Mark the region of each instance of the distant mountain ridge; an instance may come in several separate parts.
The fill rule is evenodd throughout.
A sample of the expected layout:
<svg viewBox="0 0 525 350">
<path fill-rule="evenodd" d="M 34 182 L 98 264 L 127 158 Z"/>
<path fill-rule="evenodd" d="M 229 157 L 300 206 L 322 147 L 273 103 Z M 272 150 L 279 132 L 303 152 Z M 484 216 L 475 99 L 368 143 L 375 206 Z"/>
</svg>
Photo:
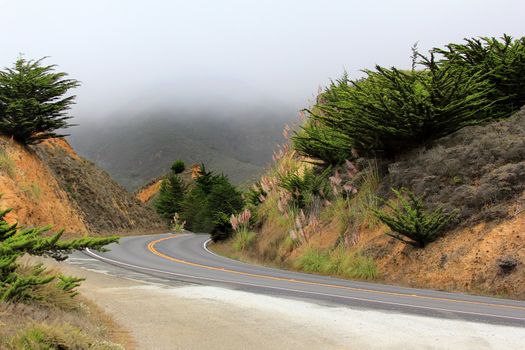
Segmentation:
<svg viewBox="0 0 525 350">
<path fill-rule="evenodd" d="M 104 169 L 115 179 L 129 190 L 135 190 L 152 180 L 166 173 L 174 160 L 181 159 L 188 165 L 204 163 L 209 169 L 225 173 L 235 183 L 240 184 L 249 182 L 257 177 L 271 160 L 272 153 L 278 143 L 283 141 L 282 131 L 284 126 L 295 120 L 295 112 L 290 110 L 282 113 L 251 111 L 230 116 L 215 117 L 206 115 L 195 115 L 191 117 L 178 118 L 174 115 L 161 114 L 128 120 L 113 121 L 107 124 L 84 124 L 71 130 L 72 135 L 69 139 L 80 154 L 91 160 Z"/>
</svg>

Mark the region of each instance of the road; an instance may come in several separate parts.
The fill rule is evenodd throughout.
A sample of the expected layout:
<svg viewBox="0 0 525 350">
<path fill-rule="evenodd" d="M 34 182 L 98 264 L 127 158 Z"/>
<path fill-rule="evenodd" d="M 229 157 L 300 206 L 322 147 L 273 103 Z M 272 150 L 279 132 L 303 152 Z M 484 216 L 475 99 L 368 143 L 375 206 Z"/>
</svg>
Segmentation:
<svg viewBox="0 0 525 350">
<path fill-rule="evenodd" d="M 173 234 L 125 237 L 120 240 L 120 244 L 109 245 L 110 251 L 102 253 L 88 250 L 87 254 L 106 263 L 144 274 L 165 279 L 175 280 L 228 288 L 270 295 L 311 301 L 328 305 L 342 305 L 354 308 L 382 310 L 390 312 L 417 314 L 426 316 L 525 327 L 525 302 L 455 293 L 401 287 L 397 286 L 346 280 L 336 278 L 300 273 L 248 264 L 216 255 L 207 249 L 208 235 L 190 234 L 174 235 Z"/>
</svg>

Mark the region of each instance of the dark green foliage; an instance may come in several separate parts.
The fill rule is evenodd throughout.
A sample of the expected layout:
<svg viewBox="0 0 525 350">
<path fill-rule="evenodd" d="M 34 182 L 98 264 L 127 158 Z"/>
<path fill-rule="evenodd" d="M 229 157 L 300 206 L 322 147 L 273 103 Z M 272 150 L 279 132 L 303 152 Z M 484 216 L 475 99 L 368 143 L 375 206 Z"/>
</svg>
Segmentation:
<svg viewBox="0 0 525 350">
<path fill-rule="evenodd" d="M 215 242 L 223 240 L 230 238 L 233 234 L 233 230 L 230 221 L 230 217 L 224 213 L 218 213 L 215 218 L 213 222 L 213 227 L 210 233 L 211 238 Z"/>
<path fill-rule="evenodd" d="M 293 144 L 295 149 L 301 154 L 314 159 L 314 161 L 319 160 L 325 164 L 335 166 L 344 163 L 345 160 L 353 158 L 352 140 L 348 138 L 345 134 L 339 132 L 335 129 L 327 126 L 319 121 L 311 118 L 293 138 Z"/>
<path fill-rule="evenodd" d="M 48 256 L 60 261 L 66 259 L 68 254 L 74 250 L 82 250 L 88 248 L 101 250 L 104 245 L 118 241 L 116 236 L 96 238 L 90 237 L 68 240 L 60 240 L 63 231 L 49 235 L 50 226 L 38 228 L 22 228 L 15 224 L 8 224 L 4 218 L 10 209 L 0 211 L 0 301 L 23 301 L 32 299 L 31 288 L 40 285 L 51 282 L 56 276 L 42 276 L 43 269 L 41 265 L 34 265 L 30 274 L 22 275 L 18 274 L 16 260 L 24 254 L 39 256 Z M 75 282 L 75 278 L 64 281 L 70 284 Z"/>
<path fill-rule="evenodd" d="M 313 109 L 309 111 L 310 117 L 304 127 L 293 136 L 294 147 L 304 156 L 315 158 L 327 164 L 340 164 L 342 159 L 352 159 L 358 156 L 393 158 L 409 149 L 449 134 L 468 125 L 479 124 L 491 119 L 506 117 L 524 102 L 524 51 L 524 38 L 514 41 L 505 36 L 501 42 L 495 39 L 471 40 L 465 45 L 450 44 L 447 50 L 434 49 L 427 58 L 414 50 L 413 70 L 407 71 L 377 66 L 375 70 L 366 70 L 366 78 L 352 81 L 345 75 L 330 85 Z M 440 54 L 440 60 L 434 56 Z"/>
<path fill-rule="evenodd" d="M 426 244 L 434 241 L 439 237 L 450 222 L 455 217 L 455 213 L 447 214 L 440 208 L 430 213 L 426 213 L 422 200 L 409 191 L 400 191 L 392 189 L 396 197 L 397 203 L 393 201 L 387 201 L 386 206 L 392 211 L 388 212 L 373 208 L 371 209 L 378 219 L 388 226 L 392 231 L 388 235 L 405 243 L 422 249 Z"/>
<path fill-rule="evenodd" d="M 437 48 L 433 51 L 445 57 L 444 64 L 448 65 L 464 67 L 474 74 L 479 73 L 485 73 L 489 81 L 496 87 L 490 97 L 494 100 L 498 100 L 497 111 L 501 110 L 508 114 L 515 111 L 525 104 L 525 37 L 514 39 L 510 36 L 504 34 L 501 39 L 485 37 L 479 38 L 466 39 L 464 44 L 448 44 L 445 49 Z"/>
<path fill-rule="evenodd" d="M 289 192 L 292 198 L 292 205 L 300 209 L 303 209 L 309 206 L 314 202 L 315 198 L 326 198 L 331 192 L 330 183 L 329 185 L 328 177 L 332 169 L 329 167 L 319 172 L 316 168 L 307 169 L 302 176 L 295 173 L 291 173 L 281 176 L 280 179 L 279 186 Z"/>
<path fill-rule="evenodd" d="M 182 160 L 178 160 L 174 162 L 171 167 L 172 172 L 176 174 L 179 174 L 185 171 L 185 164 Z"/>
<path fill-rule="evenodd" d="M 56 65 L 42 66 L 43 59 L 28 61 L 20 57 L 12 68 L 8 68 L 4 71 L 0 71 L 0 131 L 5 134 L 24 144 L 34 144 L 48 138 L 61 137 L 66 136 L 55 133 L 55 130 L 72 126 L 67 122 L 71 117 L 66 114 L 74 102 L 75 96 L 62 97 L 71 89 L 79 86 L 79 82 L 72 79 L 66 79 L 67 74 L 62 72 L 54 72 Z"/>
<path fill-rule="evenodd" d="M 186 187 L 181 177 L 175 173 L 170 173 L 166 178 L 162 180 L 158 195 L 154 203 L 155 208 L 158 214 L 169 222 L 172 220 L 175 213 L 180 213 L 182 209 L 182 202 L 184 198 Z"/>
<path fill-rule="evenodd" d="M 181 218 L 186 221 L 186 226 L 190 231 L 197 232 L 206 232 L 212 234 L 212 239 L 217 240 L 229 237 L 232 232 L 229 217 L 233 214 L 238 212 L 242 209 L 244 204 L 241 193 L 231 184 L 226 176 L 206 171 L 203 165 L 201 169 L 201 176 L 197 178 L 185 197 L 182 205 Z"/>
</svg>

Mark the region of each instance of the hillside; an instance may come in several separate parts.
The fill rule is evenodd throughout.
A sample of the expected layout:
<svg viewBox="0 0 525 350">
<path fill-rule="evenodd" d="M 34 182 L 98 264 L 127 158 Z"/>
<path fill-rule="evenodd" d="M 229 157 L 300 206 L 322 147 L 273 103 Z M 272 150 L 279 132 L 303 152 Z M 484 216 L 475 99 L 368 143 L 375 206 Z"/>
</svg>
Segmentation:
<svg viewBox="0 0 525 350">
<path fill-rule="evenodd" d="M 78 156 L 65 140 L 53 139 L 28 148 L 22 146 L 12 140 L 2 137 L 0 141 L 1 148 L 0 191 L 3 195 L 0 201 L 2 208 L 10 207 L 14 209 L 9 218 L 27 226 L 37 226 L 51 224 L 57 229 L 64 228 L 66 233 L 76 235 L 90 233 L 115 233 L 128 234 L 134 232 L 148 232 L 162 230 L 164 227 L 157 215 L 151 210 L 145 207 L 129 193 L 112 180 L 109 175 L 88 161 Z"/>
<path fill-rule="evenodd" d="M 135 190 L 153 179 L 166 173 L 174 159 L 181 159 L 187 164 L 204 163 L 212 170 L 226 173 L 237 185 L 252 181 L 261 174 L 263 169 L 270 161 L 275 145 L 282 141 L 282 130 L 284 125 L 295 119 L 295 112 L 284 109 L 280 111 L 235 111 L 230 115 L 214 117 L 209 114 L 195 114 L 180 116 L 176 113 L 146 115 L 126 120 L 110 121 L 105 124 L 88 123 L 71 129 L 70 141 L 80 153 L 104 169 L 123 186 L 130 190 Z"/>
<path fill-rule="evenodd" d="M 470 38 L 459 44 L 451 43 L 443 49 L 435 48 L 425 55 L 414 50 L 412 70 L 378 66 L 365 72 L 364 79 L 351 80 L 346 73 L 332 83 L 319 95 L 315 105 L 307 110 L 308 118 L 282 149 L 275 163 L 253 187 L 243 212 L 231 218 L 230 222 L 235 231 L 227 243 L 217 245 L 217 250 L 236 257 L 309 272 L 341 276 L 346 278 L 375 280 L 415 287 L 525 298 L 525 254 L 523 233 L 525 228 L 525 40 L 504 35 L 500 38 Z"/>
<path fill-rule="evenodd" d="M 260 182 L 269 190 L 265 201 L 257 212 L 262 222 L 252 246 L 243 252 L 234 248 L 235 240 L 213 246 L 216 250 L 239 259 L 257 261 L 276 266 L 357 278 L 368 278 L 388 283 L 450 291 L 464 291 L 525 299 L 525 251 L 524 247 L 525 214 L 525 107 L 520 112 L 508 120 L 481 126 L 471 126 L 436 141 L 429 147 L 422 147 L 387 165 L 387 175 L 373 186 L 380 195 L 389 196 L 388 188 L 408 186 L 423 198 L 427 207 L 461 208 L 456 220 L 456 227 L 425 249 L 418 249 L 387 236 L 388 229 L 359 207 L 368 195 L 368 189 L 363 188 L 363 196 L 350 202 L 353 207 L 346 209 L 343 202 L 335 202 L 323 209 L 314 217 L 307 213 L 304 219 L 281 215 L 277 208 L 282 206 L 274 196 L 278 183 L 276 172 L 296 167 L 306 169 L 312 166 L 293 151 L 288 152 Z M 346 247 L 344 255 L 350 260 L 357 259 L 356 268 L 374 270 L 357 272 L 333 271 L 330 266 L 344 257 L 339 247 L 343 241 Z M 366 166 L 360 173 L 366 176 Z M 292 234 L 300 236 L 291 240 Z"/>
</svg>

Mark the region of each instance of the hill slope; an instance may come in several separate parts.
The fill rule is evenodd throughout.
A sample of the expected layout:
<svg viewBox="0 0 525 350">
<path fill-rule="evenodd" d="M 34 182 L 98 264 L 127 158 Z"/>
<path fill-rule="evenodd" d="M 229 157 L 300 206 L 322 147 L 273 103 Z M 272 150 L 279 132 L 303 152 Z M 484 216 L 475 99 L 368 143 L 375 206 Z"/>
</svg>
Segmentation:
<svg viewBox="0 0 525 350">
<path fill-rule="evenodd" d="M 36 146 L 26 148 L 11 140 L 1 137 L 0 142 L 1 151 L 0 158 L 0 191 L 3 195 L 0 204 L 3 208 L 10 207 L 14 208 L 10 220 L 16 220 L 27 226 L 54 225 L 56 229 L 64 228 L 67 234 L 106 233 L 122 233 L 159 231 L 166 228 L 155 212 L 144 206 L 128 192 L 120 186 L 106 173 L 93 164 L 78 156 L 65 140 L 58 139 L 50 140 Z"/>
<path fill-rule="evenodd" d="M 237 116 L 227 117 L 211 117 L 207 115 L 197 115 L 181 118 L 168 114 L 128 120 L 98 125 L 94 123 L 73 128 L 70 140 L 80 153 L 104 169 L 121 184 L 130 190 L 134 190 L 151 180 L 166 173 L 174 160 L 181 159 L 187 164 L 204 163 L 211 170 L 225 173 L 234 182 L 239 184 L 254 180 L 271 160 L 272 153 L 276 144 L 282 140 L 282 131 L 285 124 L 294 118 L 294 111 L 280 114 L 246 112 L 246 118 Z"/>
<path fill-rule="evenodd" d="M 374 179 L 375 185 L 359 187 L 356 197 L 347 202 L 339 200 L 328 203 L 321 209 L 307 211 L 303 216 L 288 212 L 281 214 L 283 191 L 279 186 L 280 172 L 289 169 L 305 169 L 312 165 L 290 150 L 261 181 L 266 193 L 256 212 L 261 219 L 261 226 L 251 248 L 246 251 L 237 251 L 230 242 L 216 246 L 218 250 L 238 258 L 253 259 L 275 265 L 354 278 L 374 278 L 385 282 L 416 287 L 497 295 L 525 299 L 525 139 L 525 106 L 520 111 L 508 119 L 484 125 L 466 127 L 450 135 L 437 140 L 427 147 L 420 147 L 381 167 L 384 177 Z M 448 232 L 421 250 L 384 235 L 390 230 L 369 212 L 370 198 L 377 194 L 387 197 L 391 194 L 390 188 L 407 187 L 424 201 L 427 208 L 443 207 L 447 210 L 457 210 L 456 220 Z M 367 176 L 366 164 L 355 177 Z M 346 269 L 344 261 L 356 264 Z M 341 245 L 345 250 L 342 256 Z"/>
</svg>

